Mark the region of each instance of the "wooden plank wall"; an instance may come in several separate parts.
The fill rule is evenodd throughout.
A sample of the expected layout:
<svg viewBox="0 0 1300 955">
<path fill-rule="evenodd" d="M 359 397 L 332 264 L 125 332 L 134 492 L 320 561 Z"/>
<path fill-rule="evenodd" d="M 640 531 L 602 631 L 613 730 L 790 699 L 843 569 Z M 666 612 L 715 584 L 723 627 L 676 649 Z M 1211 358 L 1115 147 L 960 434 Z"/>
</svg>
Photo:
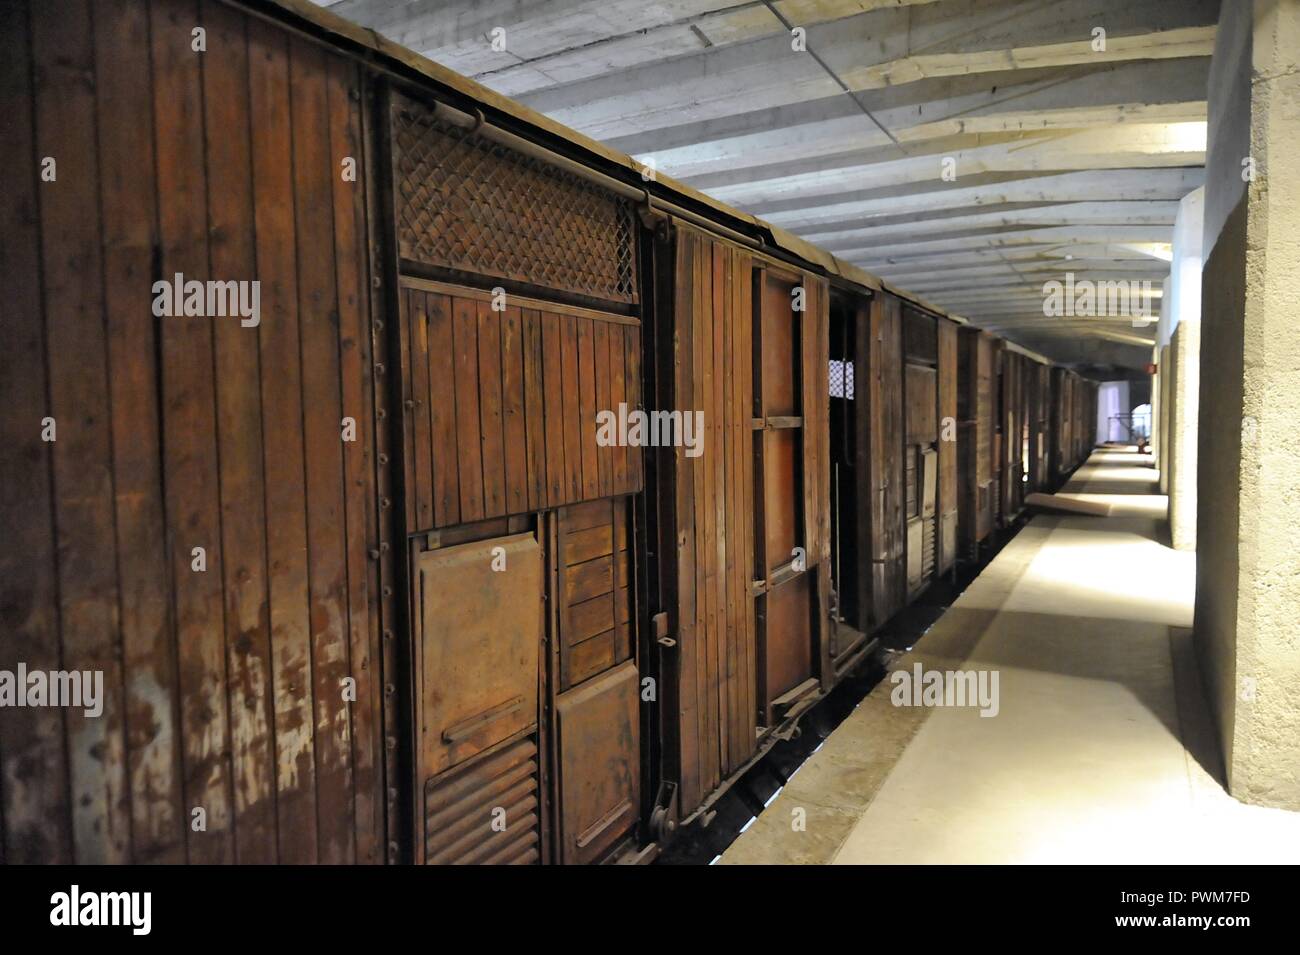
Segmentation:
<svg viewBox="0 0 1300 955">
<path fill-rule="evenodd" d="M 631 561 L 628 546 L 628 503 L 626 499 L 599 499 L 567 508 L 561 513 L 558 553 L 560 584 L 560 690 L 566 690 L 634 656 L 633 627 L 630 618 Z"/>
<path fill-rule="evenodd" d="M 103 671 L 103 716 L 89 719 L 80 709 L 0 709 L 0 803 L 3 807 L 3 858 L 10 862 L 380 862 L 384 828 L 376 583 L 365 553 L 377 545 L 364 177 L 343 181 L 342 157 L 362 158 L 359 76 L 351 62 L 210 0 L 73 0 L 51 4 L 6 0 L 0 42 L 5 167 L 27 182 L 0 197 L 4 426 L 19 456 L 4 455 L 1 666 Z M 238 318 L 153 316 L 153 281 L 177 274 L 196 280 L 261 281 L 260 325 L 242 328 Z M 36 182 L 43 157 L 56 160 L 57 179 Z M 344 416 L 357 421 L 357 441 L 340 440 Z M 39 440 L 46 416 L 57 421 L 57 441 Z M 356 703 L 343 701 L 343 678 L 356 679 Z M 206 30 L 206 53 L 191 49 L 194 28 Z M 206 550 L 206 570 L 194 570 L 194 547 Z M 206 830 L 191 825 L 198 808 L 206 812 Z"/>
<path fill-rule="evenodd" d="M 403 395 L 409 413 L 405 417 L 407 501 L 406 527 L 410 533 L 542 510 L 639 491 L 642 483 L 641 447 L 598 445 L 596 417 L 599 411 L 635 410 L 640 402 L 640 325 L 635 319 L 525 299 L 507 299 L 504 310 L 494 310 L 490 293 L 403 278 L 401 288 Z"/>
<path fill-rule="evenodd" d="M 674 407 L 683 411 L 703 410 L 706 427 L 702 455 L 690 459 L 681 447 L 674 450 L 678 529 L 676 631 L 679 666 L 680 810 L 690 812 L 733 769 L 753 754 L 757 712 L 755 617 L 750 581 L 754 572 L 753 493 L 753 458 L 751 453 L 753 261 L 744 250 L 678 224 L 676 258 Z"/>
</svg>

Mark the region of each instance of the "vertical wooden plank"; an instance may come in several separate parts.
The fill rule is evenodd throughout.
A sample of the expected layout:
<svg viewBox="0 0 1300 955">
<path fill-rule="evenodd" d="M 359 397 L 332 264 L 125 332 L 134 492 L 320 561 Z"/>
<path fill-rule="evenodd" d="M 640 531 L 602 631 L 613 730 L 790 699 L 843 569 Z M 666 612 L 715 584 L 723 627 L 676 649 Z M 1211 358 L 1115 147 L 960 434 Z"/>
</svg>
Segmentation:
<svg viewBox="0 0 1300 955">
<path fill-rule="evenodd" d="M 379 534 L 375 500 L 375 439 L 369 323 L 367 239 L 359 77 L 357 67 L 341 57 L 329 57 L 326 64 L 329 111 L 337 293 L 341 389 L 344 414 L 357 421 L 357 441 L 344 443 L 344 489 L 349 657 L 349 674 L 355 681 L 355 702 L 349 708 L 351 727 L 354 816 L 354 857 L 357 862 L 380 862 L 384 827 L 384 787 L 379 773 L 382 748 L 381 683 L 378 665 L 378 624 L 367 553 L 378 548 Z M 356 180 L 345 180 L 340 172 L 345 157 L 353 158 L 358 166 Z"/>
<path fill-rule="evenodd" d="M 583 491 L 580 388 L 577 329 L 578 319 L 571 315 L 560 315 L 561 329 L 564 418 L 565 480 L 566 502 L 576 502 L 583 499 Z"/>
<path fill-rule="evenodd" d="M 578 346 L 580 429 L 579 433 L 582 455 L 582 493 L 585 500 L 600 497 L 598 458 L 598 446 L 596 442 L 596 385 L 594 361 L 593 325 L 598 323 L 586 318 L 577 318 L 576 325 Z"/>
<path fill-rule="evenodd" d="M 723 428 L 725 445 L 723 449 L 725 482 L 724 500 L 726 549 L 725 578 L 728 598 L 726 612 L 726 714 L 728 747 L 725 756 L 725 767 L 729 771 L 738 766 L 740 713 L 738 694 L 739 689 L 740 629 L 743 625 L 737 562 L 739 539 L 737 523 L 737 507 L 739 487 L 738 449 L 740 441 L 738 400 L 740 383 L 736 358 L 737 288 L 736 262 L 738 250 L 728 245 L 724 250 L 725 299 L 723 364 L 728 371 L 724 379 Z"/>
<path fill-rule="evenodd" d="M 641 327 L 637 325 L 622 326 L 626 348 L 625 353 L 624 390 L 630 412 L 643 406 L 640 370 L 641 350 Z M 642 448 L 638 446 L 625 448 L 626 492 L 632 493 L 640 490 L 643 485 Z M 613 326 L 616 334 L 619 326 Z"/>
<path fill-rule="evenodd" d="M 0 666 L 14 673 L 20 660 L 33 670 L 60 669 L 60 640 L 53 503 L 51 497 L 51 456 L 55 445 L 42 440 L 43 419 L 54 415 L 48 397 L 41 287 L 41 244 L 38 189 L 55 187 L 37 182 L 40 161 L 50 150 L 33 142 L 33 97 L 27 3 L 8 6 L 8 24 L 0 33 L 0 98 L 6 105 L 0 144 L 0 158 L 12 181 L 0 194 L 0 336 L 5 344 L 0 350 L 0 437 L 6 450 L 0 457 L 0 522 L 6 538 L 0 556 Z M 64 741 L 65 710 L 51 707 L 4 707 L 0 711 L 0 787 L 5 862 L 22 864 L 67 863 L 74 860 Z M 57 424 L 60 429 L 75 424 L 75 417 Z"/>
<path fill-rule="evenodd" d="M 833 683 L 833 668 L 831 658 L 832 624 L 829 604 L 831 585 L 831 540 L 829 400 L 829 305 L 828 282 L 815 276 L 811 281 L 813 290 L 816 342 L 812 373 L 814 378 L 812 393 L 815 422 L 813 436 L 817 449 L 817 465 L 814 473 L 817 484 L 817 575 L 814 607 L 818 615 L 816 629 L 818 637 L 819 669 L 823 687 L 828 689 Z"/>
<path fill-rule="evenodd" d="M 126 0 L 110 0 L 95 6 L 96 115 L 100 156 L 105 316 L 107 328 L 120 609 L 125 671 L 127 766 L 130 793 L 133 860 L 176 862 L 184 859 L 178 743 L 174 715 L 176 664 L 169 617 L 168 575 L 161 477 L 156 378 L 157 341 L 149 290 L 153 248 L 157 240 L 152 115 L 148 58 L 138 54 L 149 46 L 148 6 Z"/>
<path fill-rule="evenodd" d="M 548 506 L 554 508 L 568 501 L 565 457 L 565 433 L 563 393 L 564 387 L 561 317 L 553 312 L 545 312 L 540 317 L 542 329 L 542 359 L 540 373 L 545 394 L 546 469 Z"/>
<path fill-rule="evenodd" d="M 248 24 L 252 145 L 256 250 L 263 309 L 259 334 L 266 500 L 266 538 L 270 611 L 276 776 L 277 849 L 280 863 L 311 863 L 317 860 L 316 768 L 311 698 L 305 688 L 311 676 L 307 555 L 307 511 L 303 477 L 304 445 L 293 171 L 291 157 L 288 49 L 286 34 L 271 25 L 252 18 Z"/>
<path fill-rule="evenodd" d="M 753 295 L 753 259 L 746 254 L 740 257 L 740 272 L 737 282 L 740 299 L 736 320 L 741 339 L 737 353 L 737 372 L 741 382 L 739 425 L 742 435 L 740 451 L 743 499 L 741 518 L 742 566 L 740 571 L 745 619 L 744 669 L 742 675 L 743 740 L 742 747 L 745 759 L 753 753 L 756 742 L 757 712 L 757 638 L 756 601 L 748 592 L 755 568 L 754 484 L 752 444 L 753 440 L 750 422 L 754 392 L 753 367 L 753 340 L 754 318 Z"/>
<path fill-rule="evenodd" d="M 713 279 L 714 240 L 703 241 L 699 265 L 701 285 L 700 318 L 697 328 L 698 384 L 697 402 L 704 415 L 706 442 L 704 453 L 695 460 L 699 474 L 697 486 L 697 561 L 699 574 L 698 591 L 703 612 L 701 623 L 705 649 L 705 673 L 706 731 L 701 751 L 706 793 L 719 782 L 718 740 L 719 736 L 718 683 L 716 560 L 716 491 L 710 443 L 714 409 L 714 333 L 717 320 L 714 314 Z"/>
<path fill-rule="evenodd" d="M 502 313 L 501 342 L 502 407 L 506 474 L 506 511 L 512 515 L 528 511 L 526 428 L 524 399 L 522 317 L 519 307 L 511 305 Z"/>
<path fill-rule="evenodd" d="M 228 861 L 232 856 L 227 691 L 221 583 L 223 571 L 219 506 L 213 368 L 213 318 L 169 317 L 161 320 L 164 467 L 178 643 L 185 809 L 204 808 L 208 830 L 187 833 L 191 862 Z M 209 271 L 205 166 L 203 151 L 201 57 L 191 50 L 191 31 L 199 20 L 194 3 L 179 2 L 151 5 L 156 142 L 169 144 L 157 154 L 162 275 L 200 279 Z M 207 552 L 207 571 L 192 570 L 192 548 L 202 546 Z"/>
<path fill-rule="evenodd" d="M 343 681 L 349 674 L 349 637 L 345 624 L 346 567 L 343 537 L 343 468 L 340 423 L 342 416 L 337 326 L 337 291 L 333 244 L 320 241 L 333 234 L 331 179 L 337 166 L 329 152 L 329 123 L 324 54 L 318 45 L 294 36 L 290 45 L 290 81 L 293 122 L 293 159 L 297 234 L 312 238 L 299 246 L 298 298 L 312 307 L 301 312 L 302 384 L 303 391 L 308 554 L 319 847 L 319 862 L 350 863 L 354 853 L 350 723 L 347 703 L 343 698 Z"/>
<path fill-rule="evenodd" d="M 702 796 L 699 774 L 699 738 L 697 629 L 695 623 L 694 499 L 691 458 L 686 457 L 684 447 L 672 449 L 674 472 L 678 582 L 675 626 L 678 642 L 678 663 L 680 806 L 684 812 L 697 806 Z M 692 331 L 695 319 L 694 266 L 696 239 L 692 232 L 678 227 L 674 264 L 675 282 L 673 344 L 674 364 L 672 405 L 686 413 L 693 403 Z"/>
<path fill-rule="evenodd" d="M 270 689 L 270 647 L 265 560 L 261 414 L 256 330 L 229 318 L 213 319 L 216 385 L 226 649 L 230 707 L 230 739 L 235 822 L 235 860 L 242 863 L 275 862 L 274 767 Z M 207 154 L 211 276 L 218 281 L 249 281 L 255 276 L 247 48 L 243 15 L 220 3 L 203 0 L 201 10 L 210 49 L 221 53 L 203 60 L 204 141 Z"/>
<path fill-rule="evenodd" d="M 596 390 L 596 411 L 611 411 L 616 417 L 619 409 L 611 403 L 611 374 L 609 362 L 609 337 L 611 330 L 617 335 L 618 327 L 607 322 L 597 321 L 593 323 L 593 347 Z M 611 496 L 614 492 L 613 482 L 612 447 L 598 447 L 597 458 L 599 494 L 603 497 Z"/>
<path fill-rule="evenodd" d="M 609 501 L 609 510 L 611 517 L 612 552 L 611 557 L 611 580 L 613 596 L 614 661 L 621 662 L 621 649 L 624 644 L 627 629 L 623 622 L 618 598 L 621 588 L 630 588 L 631 583 L 624 568 L 628 555 L 625 549 L 627 544 L 627 526 L 628 502 L 625 497 Z"/>
<path fill-rule="evenodd" d="M 693 561 L 694 623 L 696 666 L 696 686 L 698 713 L 698 751 L 700 795 L 704 797 L 711 788 L 708 757 L 709 742 L 712 738 L 709 701 L 709 667 L 707 629 L 707 590 L 704 573 L 707 561 L 707 542 L 704 531 L 705 524 L 704 465 L 700 457 L 687 459 L 692 507 Z M 703 263 L 711 256 L 708 239 L 703 234 L 692 234 L 693 246 L 691 259 L 692 277 L 691 339 L 689 379 L 691 383 L 691 412 L 705 408 L 705 387 L 703 334 L 708 325 L 708 284 Z"/>
<path fill-rule="evenodd" d="M 859 328 L 866 331 L 864 346 L 867 373 L 865 381 L 855 381 L 855 390 L 860 388 L 867 400 L 857 436 L 860 442 L 869 446 L 869 552 L 871 560 L 863 562 L 863 587 L 868 583 L 871 605 L 870 624 L 877 627 L 888 616 L 887 607 L 883 604 L 885 567 L 883 560 L 886 550 L 884 467 L 882 429 L 883 425 L 882 364 L 883 345 L 881 339 L 884 311 L 883 292 L 872 297 L 864 320 L 860 318 Z"/>
<path fill-rule="evenodd" d="M 523 339 L 522 354 L 525 401 L 527 454 L 526 465 L 528 508 L 534 511 L 545 509 L 548 499 L 546 429 L 543 374 L 541 316 L 536 309 L 524 309 L 522 316 Z"/>
<path fill-rule="evenodd" d="M 958 326 L 946 320 L 938 320 L 938 352 L 939 478 L 938 499 L 936 507 L 938 518 L 939 557 L 937 573 L 944 573 L 955 560 L 956 529 L 947 530 L 956 523 L 958 502 L 956 423 L 957 417 L 957 348 Z"/>
<path fill-rule="evenodd" d="M 903 368 L 900 300 L 891 296 L 887 312 L 886 335 L 887 353 L 885 357 L 889 385 L 885 392 L 887 399 L 889 458 L 892 465 L 889 480 L 889 526 L 891 538 L 889 563 L 890 573 L 890 606 L 895 612 L 905 604 L 906 576 L 904 548 L 905 540 L 905 490 L 903 476 L 904 465 L 902 450 L 904 431 L 902 372 Z"/>
<path fill-rule="evenodd" d="M 51 443 L 62 655 L 60 670 L 103 671 L 103 712 L 96 719 L 77 706 L 65 708 L 75 862 L 126 862 L 130 849 L 130 813 L 124 751 L 120 633 L 113 496 L 111 419 L 101 277 L 98 153 L 96 146 L 93 83 L 87 82 L 94 69 L 91 11 L 81 2 L 58 7 L 39 3 L 32 7 L 31 37 L 36 81 L 36 144 L 39 156 L 54 156 L 59 162 L 57 181 L 39 186 L 50 414 L 59 422 L 58 440 Z"/>
<path fill-rule="evenodd" d="M 804 273 L 800 279 L 804 295 L 804 312 L 796 315 L 799 331 L 799 354 L 793 357 L 799 369 L 801 393 L 799 398 L 803 423 L 801 439 L 802 459 L 798 465 L 802 471 L 802 480 L 795 482 L 803 491 L 803 526 L 802 545 L 806 550 L 808 565 L 812 566 L 819 558 L 818 537 L 819 503 L 817 419 L 818 397 L 814 391 L 817 379 L 815 364 L 817 353 L 817 318 L 815 302 L 815 290 L 812 276 Z"/>
<path fill-rule="evenodd" d="M 610 377 L 611 407 L 616 413 L 621 405 L 627 405 L 629 414 L 632 409 L 628 396 L 626 383 L 625 348 L 620 328 L 612 325 L 608 333 L 608 364 Z M 628 492 L 629 488 L 627 465 L 627 447 L 621 442 L 609 450 L 613 494 L 623 494 Z"/>
<path fill-rule="evenodd" d="M 712 599 L 714 603 L 714 637 L 717 660 L 718 750 L 720 779 L 726 767 L 726 756 L 729 746 L 727 710 L 727 676 L 728 654 L 727 638 L 726 547 L 725 422 L 724 381 L 730 371 L 726 362 L 724 327 L 726 323 L 726 273 L 724 261 L 728 247 L 721 241 L 714 241 L 712 252 L 712 334 L 711 371 L 708 383 L 712 389 L 710 413 L 706 415 L 704 457 L 709 464 L 713 485 L 709 500 L 713 508 Z"/>
<path fill-rule="evenodd" d="M 407 489 L 408 509 L 413 508 L 414 524 L 408 525 L 407 530 L 413 532 L 428 530 L 434 526 L 435 518 L 433 459 L 434 440 L 432 419 L 435 412 L 432 397 L 429 300 L 438 297 L 418 289 L 402 288 L 400 295 L 403 311 L 401 317 L 406 323 L 405 336 L 408 340 L 406 351 L 408 356 L 403 373 L 409 383 L 410 393 L 404 415 L 410 435 L 407 442 L 413 456 L 407 469 L 412 481 Z"/>
<path fill-rule="evenodd" d="M 828 281 L 818 280 L 821 321 L 821 352 L 819 362 L 820 388 L 822 395 L 821 413 L 822 458 L 823 501 L 822 520 L 822 553 L 825 560 L 831 560 L 832 543 L 831 539 L 832 511 L 831 484 L 832 480 L 829 387 L 830 321 L 830 290 Z"/>
<path fill-rule="evenodd" d="M 501 404 L 502 400 L 500 325 L 500 313 L 493 311 L 489 302 L 479 301 L 476 305 L 478 329 L 478 382 L 480 401 L 480 425 L 484 495 L 484 518 L 501 517 L 506 511 L 505 491 L 506 472 Z"/>
<path fill-rule="evenodd" d="M 476 302 L 471 299 L 458 297 L 453 299 L 453 335 L 459 487 L 461 521 L 466 523 L 481 520 L 485 517 L 478 379 L 478 334 Z"/>
<path fill-rule="evenodd" d="M 455 357 L 453 333 L 453 303 L 451 297 L 440 294 L 428 294 L 425 298 L 428 343 L 426 372 L 429 385 L 428 396 L 432 450 L 434 524 L 440 527 L 460 523 L 459 469 L 458 458 L 458 423 L 455 382 Z"/>
<path fill-rule="evenodd" d="M 419 467 L 416 459 L 414 418 L 413 412 L 420 397 L 416 392 L 411 371 L 412 356 L 415 345 L 413 339 L 418 329 L 413 330 L 412 313 L 412 300 L 417 293 L 414 289 L 398 287 L 397 293 L 398 313 L 397 319 L 402 325 L 398 338 L 401 397 L 404 410 L 402 435 L 403 449 L 403 486 L 413 489 L 404 495 L 404 529 L 409 530 L 419 526 L 417 498 L 414 488 L 419 478 Z"/>
</svg>

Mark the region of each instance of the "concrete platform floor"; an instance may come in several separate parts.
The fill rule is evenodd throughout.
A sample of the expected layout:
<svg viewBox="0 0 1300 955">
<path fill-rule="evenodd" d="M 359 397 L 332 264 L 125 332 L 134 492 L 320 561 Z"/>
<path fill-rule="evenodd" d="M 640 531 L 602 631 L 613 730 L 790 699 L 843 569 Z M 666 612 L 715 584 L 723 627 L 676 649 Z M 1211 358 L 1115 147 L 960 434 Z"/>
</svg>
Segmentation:
<svg viewBox="0 0 1300 955">
<path fill-rule="evenodd" d="M 1191 643 L 1195 556 L 1168 547 L 1166 506 L 1148 457 L 1131 450 L 1101 449 L 1076 473 L 1065 491 L 1115 504 L 1110 518 L 1038 515 L 1014 538 L 915 647 L 891 663 L 891 669 L 998 671 L 998 715 L 984 718 L 976 707 L 893 706 L 889 678 L 875 688 L 723 855 L 721 863 L 1160 863 L 1293 862 L 1300 857 L 1300 814 L 1244 805 L 1227 795 Z"/>
</svg>

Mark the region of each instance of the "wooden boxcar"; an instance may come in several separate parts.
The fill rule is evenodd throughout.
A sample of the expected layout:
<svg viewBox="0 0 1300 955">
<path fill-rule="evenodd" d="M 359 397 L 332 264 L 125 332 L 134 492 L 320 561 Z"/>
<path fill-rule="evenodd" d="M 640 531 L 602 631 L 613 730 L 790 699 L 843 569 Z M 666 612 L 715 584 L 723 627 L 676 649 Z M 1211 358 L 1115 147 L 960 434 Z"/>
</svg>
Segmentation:
<svg viewBox="0 0 1300 955">
<path fill-rule="evenodd" d="M 3 433 L 0 668 L 102 672 L 102 715 L 75 708 L 0 708 L 0 795 L 3 861 L 578 863 L 651 858 L 680 825 L 705 815 L 721 793 L 871 650 L 870 634 L 1018 509 L 1025 468 L 1033 488 L 1057 483 L 1086 452 L 1087 384 L 1032 359 L 790 236 L 661 177 L 654 182 L 626 158 L 308 4 L 182 0 L 9 0 L 0 45 L 4 165 L 21 184 L 0 194 Z"/>
</svg>

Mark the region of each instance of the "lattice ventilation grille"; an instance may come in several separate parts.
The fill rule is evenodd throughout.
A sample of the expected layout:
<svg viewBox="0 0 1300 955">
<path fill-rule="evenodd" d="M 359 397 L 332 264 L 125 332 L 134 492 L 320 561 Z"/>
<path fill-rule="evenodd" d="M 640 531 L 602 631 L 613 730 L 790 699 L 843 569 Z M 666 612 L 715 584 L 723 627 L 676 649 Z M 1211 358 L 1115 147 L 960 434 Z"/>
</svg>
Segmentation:
<svg viewBox="0 0 1300 955">
<path fill-rule="evenodd" d="M 636 302 L 634 213 L 630 202 L 566 171 L 493 142 L 466 129 L 438 120 L 427 107 L 398 97 L 394 107 L 396 213 L 401 256 L 430 265 L 520 281 L 598 299 L 629 303 Z"/>
<path fill-rule="evenodd" d="M 837 359 L 829 359 L 829 386 L 830 396 L 854 400 L 854 362 Z"/>
</svg>

